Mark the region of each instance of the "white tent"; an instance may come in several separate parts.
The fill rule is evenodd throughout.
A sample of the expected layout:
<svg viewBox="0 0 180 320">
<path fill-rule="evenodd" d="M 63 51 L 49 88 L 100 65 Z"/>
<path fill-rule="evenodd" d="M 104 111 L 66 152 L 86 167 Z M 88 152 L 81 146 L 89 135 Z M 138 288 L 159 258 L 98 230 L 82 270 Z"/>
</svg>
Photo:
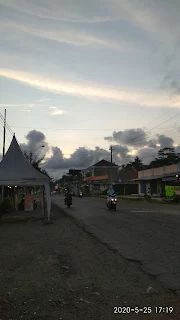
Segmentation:
<svg viewBox="0 0 180 320">
<path fill-rule="evenodd" d="M 0 164 L 0 186 L 8 186 L 6 185 L 15 186 L 45 186 L 45 193 L 47 205 L 48 220 L 50 220 L 51 203 L 50 188 L 50 183 L 49 178 L 37 170 L 31 165 L 23 154 L 17 141 L 14 134 L 12 141 L 8 150 Z"/>
</svg>

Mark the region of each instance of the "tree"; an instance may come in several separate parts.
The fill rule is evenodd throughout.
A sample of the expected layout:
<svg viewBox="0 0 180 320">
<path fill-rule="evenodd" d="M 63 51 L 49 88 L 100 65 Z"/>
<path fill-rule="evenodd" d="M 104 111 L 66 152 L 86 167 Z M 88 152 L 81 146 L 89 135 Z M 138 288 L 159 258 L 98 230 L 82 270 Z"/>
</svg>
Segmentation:
<svg viewBox="0 0 180 320">
<path fill-rule="evenodd" d="M 165 166 L 178 163 L 180 162 L 180 154 L 175 152 L 175 149 L 173 148 L 163 148 L 158 151 L 157 156 L 155 159 L 156 160 L 151 161 L 150 165 L 149 166 L 150 168 L 155 167 L 155 168 L 163 166 Z"/>
<path fill-rule="evenodd" d="M 144 165 L 141 159 L 137 156 L 138 157 L 135 157 L 134 161 L 130 164 L 132 164 L 132 168 L 133 167 L 138 171 L 143 170 L 144 169 Z"/>
<path fill-rule="evenodd" d="M 46 170 L 41 167 L 41 165 L 44 163 L 42 163 L 45 157 L 46 156 L 42 156 L 42 157 L 38 159 L 38 157 L 34 157 L 33 159 L 33 153 L 31 152 L 28 153 L 26 150 L 22 153 L 24 153 L 24 155 L 26 158 L 31 164 L 34 168 L 42 173 L 51 179 L 52 179 L 49 175 Z"/>
</svg>

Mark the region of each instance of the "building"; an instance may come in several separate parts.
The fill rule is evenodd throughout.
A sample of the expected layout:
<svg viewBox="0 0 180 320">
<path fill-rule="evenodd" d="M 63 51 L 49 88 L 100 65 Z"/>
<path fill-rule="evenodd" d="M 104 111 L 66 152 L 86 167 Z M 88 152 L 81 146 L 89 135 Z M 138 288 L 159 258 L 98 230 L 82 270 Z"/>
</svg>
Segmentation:
<svg viewBox="0 0 180 320">
<path fill-rule="evenodd" d="M 165 186 L 176 186 L 180 184 L 180 180 L 176 177 L 176 175 L 180 175 L 180 163 L 176 164 L 174 164 L 157 168 L 153 168 L 140 171 L 138 171 L 138 178 L 132 180 L 138 182 L 138 194 L 140 195 L 144 195 L 147 190 L 150 189 L 152 194 L 154 195 L 158 195 L 162 193 L 165 193 Z"/>
<path fill-rule="evenodd" d="M 111 173 L 112 175 L 112 182 L 114 183 L 118 182 L 118 177 L 119 169 L 118 165 L 109 162 L 103 159 L 97 163 L 90 167 L 82 171 L 83 176 L 84 184 L 83 186 L 86 191 L 86 193 L 99 194 L 103 193 L 106 189 L 108 189 L 111 183 Z"/>
</svg>

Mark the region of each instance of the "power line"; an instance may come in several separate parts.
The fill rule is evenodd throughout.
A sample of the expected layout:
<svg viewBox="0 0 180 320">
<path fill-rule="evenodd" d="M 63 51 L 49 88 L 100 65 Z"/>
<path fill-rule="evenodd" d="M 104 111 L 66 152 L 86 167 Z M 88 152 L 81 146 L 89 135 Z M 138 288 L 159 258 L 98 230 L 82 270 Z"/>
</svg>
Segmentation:
<svg viewBox="0 0 180 320">
<path fill-rule="evenodd" d="M 7 122 L 6 123 L 6 127 L 13 136 L 13 132 Z M 4 118 L 2 114 L 0 112 L 0 120 L 2 120 L 4 124 L 4 119 Z"/>
</svg>

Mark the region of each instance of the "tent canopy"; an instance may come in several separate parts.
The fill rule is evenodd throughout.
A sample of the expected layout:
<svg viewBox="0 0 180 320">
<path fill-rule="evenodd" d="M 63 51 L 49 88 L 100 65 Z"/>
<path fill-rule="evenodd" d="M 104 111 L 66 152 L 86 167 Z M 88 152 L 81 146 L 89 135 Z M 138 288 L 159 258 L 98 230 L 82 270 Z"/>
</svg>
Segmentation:
<svg viewBox="0 0 180 320">
<path fill-rule="evenodd" d="M 27 186 L 44 185 L 45 187 L 47 206 L 48 214 L 48 218 L 50 218 L 50 214 L 51 202 L 50 193 L 49 178 L 34 168 L 28 161 L 22 152 L 14 134 L 12 141 L 8 150 L 0 164 L 0 186 L 12 185 Z"/>
</svg>

